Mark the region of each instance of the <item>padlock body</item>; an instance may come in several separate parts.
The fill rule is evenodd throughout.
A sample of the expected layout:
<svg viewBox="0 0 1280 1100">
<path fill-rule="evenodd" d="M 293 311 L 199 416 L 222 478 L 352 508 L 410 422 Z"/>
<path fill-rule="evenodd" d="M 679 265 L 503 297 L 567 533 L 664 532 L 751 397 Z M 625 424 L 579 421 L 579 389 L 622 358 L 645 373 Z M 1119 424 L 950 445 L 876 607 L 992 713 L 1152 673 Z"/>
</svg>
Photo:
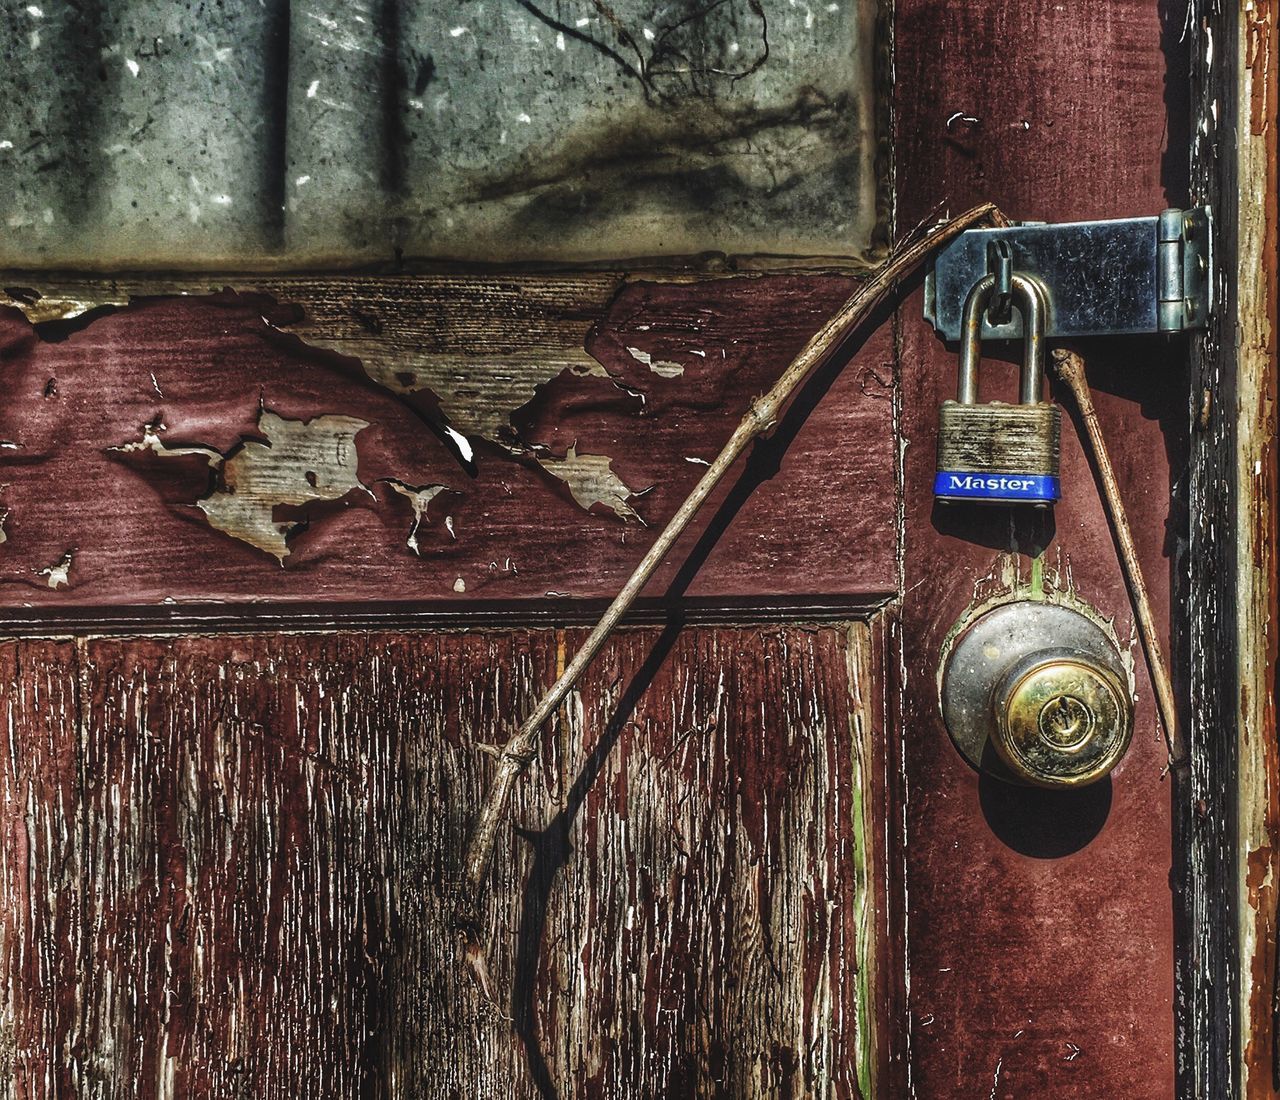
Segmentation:
<svg viewBox="0 0 1280 1100">
<path fill-rule="evenodd" d="M 1048 505 L 1059 499 L 1060 408 L 1052 403 L 1022 404 L 964 404 L 949 400 L 942 403 L 939 422 L 937 471 L 934 487 L 935 497 L 941 502 L 967 501 L 976 503 Z"/>
</svg>

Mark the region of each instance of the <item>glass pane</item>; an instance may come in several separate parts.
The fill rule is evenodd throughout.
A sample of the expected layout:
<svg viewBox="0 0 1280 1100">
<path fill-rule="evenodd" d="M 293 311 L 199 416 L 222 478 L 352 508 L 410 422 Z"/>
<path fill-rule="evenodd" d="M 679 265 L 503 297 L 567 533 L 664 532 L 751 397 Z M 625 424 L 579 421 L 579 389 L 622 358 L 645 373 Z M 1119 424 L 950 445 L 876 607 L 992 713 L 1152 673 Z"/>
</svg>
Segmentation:
<svg viewBox="0 0 1280 1100">
<path fill-rule="evenodd" d="M 9 266 L 312 266 L 432 258 L 568 261 L 723 252 L 858 256 L 867 252 L 876 222 L 873 0 L 418 0 L 259 0 L 233 4 L 139 0 L 43 0 L 6 5 L 0 87 L 0 205 L 8 229 L 0 239 L 0 263 Z"/>
</svg>

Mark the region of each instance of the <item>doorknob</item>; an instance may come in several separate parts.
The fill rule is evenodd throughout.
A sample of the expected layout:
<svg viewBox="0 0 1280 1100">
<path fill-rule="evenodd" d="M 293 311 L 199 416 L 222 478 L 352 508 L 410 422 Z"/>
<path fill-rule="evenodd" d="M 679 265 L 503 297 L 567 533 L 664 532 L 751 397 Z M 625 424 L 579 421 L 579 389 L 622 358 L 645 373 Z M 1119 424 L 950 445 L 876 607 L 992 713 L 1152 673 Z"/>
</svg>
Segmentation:
<svg viewBox="0 0 1280 1100">
<path fill-rule="evenodd" d="M 1081 786 L 1104 778 L 1125 754 L 1133 731 L 1133 701 L 1129 675 L 1115 644 L 1102 627 L 1072 608 L 1036 601 L 1021 601 L 1000 606 L 982 615 L 962 633 L 946 658 L 942 682 L 943 715 L 957 747 L 976 768 L 1006 781 L 1055 788 Z"/>
</svg>

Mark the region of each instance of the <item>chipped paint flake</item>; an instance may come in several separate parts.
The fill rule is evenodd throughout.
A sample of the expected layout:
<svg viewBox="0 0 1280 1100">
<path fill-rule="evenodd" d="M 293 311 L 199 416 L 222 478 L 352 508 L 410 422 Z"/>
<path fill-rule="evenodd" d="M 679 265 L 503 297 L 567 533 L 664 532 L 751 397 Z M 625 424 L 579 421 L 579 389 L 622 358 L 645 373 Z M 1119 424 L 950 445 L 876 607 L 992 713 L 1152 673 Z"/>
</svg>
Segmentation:
<svg viewBox="0 0 1280 1100">
<path fill-rule="evenodd" d="M 211 469 L 218 469 L 225 459 L 222 453 L 214 449 L 197 445 L 168 447 L 160 436 L 168 429 L 161 419 L 156 419 L 143 426 L 142 438 L 109 448 L 110 452 L 123 453 L 150 452 L 167 457 L 190 455 L 200 456 L 206 460 Z"/>
<path fill-rule="evenodd" d="M 628 501 L 639 494 L 624 483 L 612 470 L 612 461 L 607 455 L 579 454 L 574 446 L 570 446 L 563 460 L 540 452 L 534 456 L 541 467 L 552 475 L 566 483 L 575 501 L 587 511 L 597 504 L 602 504 L 624 520 L 632 518 L 644 522 Z"/>
<path fill-rule="evenodd" d="M 515 352 L 505 361 L 478 361 L 454 352 L 436 352 L 429 348 L 407 349 L 378 336 L 332 336 L 326 323 L 300 322 L 284 330 L 297 335 L 308 345 L 358 359 L 365 372 L 376 383 L 397 394 L 430 393 L 438 399 L 440 412 L 446 421 L 442 426 L 466 462 L 471 458 L 470 438 L 498 442 L 513 431 L 510 415 L 536 397 L 538 388 L 567 370 L 578 376 L 609 377 L 604 367 L 580 347 L 569 346 L 553 350 L 543 349 Z M 587 325 L 583 323 L 580 340 L 585 340 Z"/>
<path fill-rule="evenodd" d="M 62 556 L 59 561 L 43 568 L 34 571 L 36 575 L 45 577 L 49 588 L 56 589 L 70 587 L 70 572 L 74 563 L 75 549 L 69 549 Z"/>
<path fill-rule="evenodd" d="M 420 555 L 421 551 L 418 536 L 422 525 L 429 522 L 428 511 L 430 503 L 442 492 L 451 491 L 449 486 L 438 484 L 414 486 L 394 478 L 380 479 L 397 493 L 409 500 L 413 510 L 413 519 L 407 539 L 407 547 L 416 555 Z M 445 522 L 449 533 L 456 539 L 452 524 L 452 516 L 447 516 Z"/>
<path fill-rule="evenodd" d="M 112 288 L 81 286 L 74 288 L 47 287 L 43 292 L 21 287 L 0 288 L 0 306 L 19 309 L 31 324 L 40 324 L 52 321 L 73 319 L 93 310 L 106 307 L 119 308 L 129 304 L 129 294 Z"/>
<path fill-rule="evenodd" d="M 466 437 L 451 427 L 446 425 L 444 431 L 457 449 L 459 455 L 466 464 L 474 461 L 474 452 L 470 442 Z"/>
<path fill-rule="evenodd" d="M 653 359 L 651 354 L 635 347 L 628 346 L 626 350 L 637 361 L 646 366 L 655 374 L 661 377 L 668 378 L 678 377 L 684 374 L 685 368 L 680 364 L 673 362 Z"/>
<path fill-rule="evenodd" d="M 366 421 L 339 415 L 323 415 L 308 421 L 287 420 L 263 408 L 258 425 L 268 442 L 249 441 L 223 465 L 222 484 L 208 497 L 197 503 L 214 527 L 274 555 L 282 562 L 289 553 L 287 537 L 298 525 L 292 521 L 278 522 L 273 518 L 276 505 L 302 506 L 317 501 L 337 501 L 355 489 L 365 488 L 357 477 L 356 433 L 369 425 Z"/>
<path fill-rule="evenodd" d="M 290 552 L 287 540 L 305 521 L 276 519 L 277 506 L 303 507 L 317 501 L 338 501 L 355 489 L 369 490 L 358 480 L 355 436 L 369 423 L 343 415 L 322 415 L 306 421 L 288 420 L 262 407 L 257 426 L 265 441 L 243 440 L 225 454 L 203 446 L 168 447 L 159 436 L 165 426 L 157 421 L 144 427 L 141 439 L 111 449 L 120 452 L 149 451 L 167 459 L 187 454 L 201 456 L 218 474 L 218 483 L 208 496 L 194 502 L 212 527 L 276 557 L 282 564 Z"/>
<path fill-rule="evenodd" d="M 296 336 L 307 345 L 356 359 L 370 379 L 395 394 L 425 396 L 439 416 L 438 424 L 465 463 L 472 462 L 472 441 L 483 440 L 501 445 L 515 433 L 511 415 L 535 398 L 540 388 L 566 371 L 578 377 L 610 377 L 608 370 L 586 349 L 594 315 L 615 295 L 620 283 L 612 275 L 588 278 L 566 290 L 551 291 L 527 280 L 505 282 L 488 287 L 465 319 L 428 309 L 429 324 L 415 309 L 390 299 L 376 282 L 353 281 L 341 297 L 305 293 L 297 285 L 281 291 L 281 299 L 297 303 L 304 311 L 303 319 L 282 324 L 281 330 Z M 504 328 L 514 316 L 520 318 L 519 340 L 476 340 L 489 318 L 501 318 Z"/>
</svg>

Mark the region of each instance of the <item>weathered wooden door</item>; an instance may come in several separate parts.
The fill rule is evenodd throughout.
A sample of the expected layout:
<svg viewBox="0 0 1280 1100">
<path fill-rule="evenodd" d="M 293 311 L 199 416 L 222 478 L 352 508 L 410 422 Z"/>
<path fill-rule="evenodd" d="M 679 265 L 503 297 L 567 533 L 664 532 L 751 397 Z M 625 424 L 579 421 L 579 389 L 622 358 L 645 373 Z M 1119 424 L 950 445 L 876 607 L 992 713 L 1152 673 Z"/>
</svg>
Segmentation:
<svg viewBox="0 0 1280 1100">
<path fill-rule="evenodd" d="M 1076 5 L 1033 1 L 582 6 L 263 3 L 229 17 L 197 4 L 121 3 L 14 7 L 6 16 L 0 169 L 9 179 L 0 340 L 0 616 L 9 635 L 0 645 L 0 1080 L 16 1097 L 1139 1097 L 1271 1095 L 1273 819 L 1265 627 L 1248 610 L 1269 586 L 1272 474 L 1267 425 L 1274 282 L 1237 284 L 1275 245 L 1236 209 L 1250 186 L 1274 197 L 1274 5 L 1185 13 L 1152 0 Z M 493 996 L 460 964 L 455 922 L 462 853 L 499 745 L 527 713 L 745 412 L 825 319 L 914 226 L 989 199 L 1015 218 L 1061 221 L 1152 213 L 1213 200 L 1223 296 L 1208 341 L 1097 340 L 1082 347 L 1185 708 L 1193 770 L 1170 776 L 1122 572 L 1076 422 L 1064 419 L 1061 502 L 1051 514 L 936 507 L 930 491 L 939 404 L 955 387 L 955 357 L 923 319 L 919 283 L 906 284 L 812 380 L 713 498 L 545 733 L 498 849 L 483 912 Z M 1072 604 L 1106 621 L 1131 655 L 1137 717 L 1132 749 L 1106 781 L 1068 794 L 1015 787 L 976 773 L 953 748 L 939 710 L 939 669 L 957 624 L 1015 597 Z M 991 353 L 983 393 L 1010 398 L 1018 371 L 1009 353 Z M 1234 325 L 1262 326 L 1230 371 Z"/>
</svg>

